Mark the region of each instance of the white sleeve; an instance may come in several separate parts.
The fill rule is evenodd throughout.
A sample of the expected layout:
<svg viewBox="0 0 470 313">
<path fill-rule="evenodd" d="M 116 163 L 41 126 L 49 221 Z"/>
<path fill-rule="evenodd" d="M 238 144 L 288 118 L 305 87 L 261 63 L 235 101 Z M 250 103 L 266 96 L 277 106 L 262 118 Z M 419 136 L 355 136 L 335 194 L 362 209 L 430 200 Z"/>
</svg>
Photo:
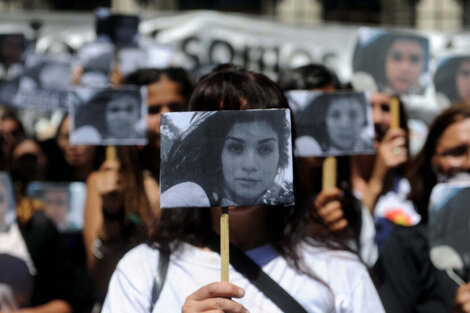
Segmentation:
<svg viewBox="0 0 470 313">
<path fill-rule="evenodd" d="M 351 305 L 349 309 L 345 312 L 352 313 L 372 312 L 377 313 L 386 313 L 381 302 L 378 294 L 367 272 L 364 272 L 357 284 L 352 290 L 350 301 Z"/>
<path fill-rule="evenodd" d="M 376 233 L 374 221 L 369 211 L 365 205 L 361 203 L 361 221 L 362 219 L 360 234 L 359 238 L 360 244 L 360 249 L 359 253 L 363 261 L 371 268 L 376 262 L 378 257 L 378 250 L 377 245 L 375 242 L 375 237 Z"/>
<path fill-rule="evenodd" d="M 154 252 L 149 253 L 148 248 L 141 245 L 129 252 L 119 263 L 111 278 L 106 298 L 101 313 L 126 313 L 130 312 L 137 313 L 149 313 L 151 302 L 151 290 L 155 273 L 156 260 L 158 253 Z"/>
</svg>

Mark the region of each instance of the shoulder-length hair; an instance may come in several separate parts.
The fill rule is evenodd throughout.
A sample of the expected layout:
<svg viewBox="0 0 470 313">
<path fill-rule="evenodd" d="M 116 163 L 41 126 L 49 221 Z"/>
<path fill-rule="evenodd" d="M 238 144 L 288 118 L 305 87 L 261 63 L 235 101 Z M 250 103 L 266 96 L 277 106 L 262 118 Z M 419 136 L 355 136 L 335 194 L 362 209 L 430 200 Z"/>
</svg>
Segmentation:
<svg viewBox="0 0 470 313">
<path fill-rule="evenodd" d="M 223 178 L 221 156 L 226 136 L 235 124 L 242 123 L 266 121 L 276 133 L 278 138 L 279 160 L 277 165 L 278 173 L 289 165 L 288 141 L 291 134 L 289 122 L 283 112 L 272 110 L 259 111 L 254 109 L 249 115 L 239 111 L 199 112 L 192 117 L 192 123 L 188 130 L 180 135 L 172 147 L 163 167 L 166 171 L 163 173 L 167 183 L 161 187 L 163 191 L 176 184 L 189 181 L 196 183 L 204 189 L 212 204 L 217 204 L 221 201 Z"/>
<path fill-rule="evenodd" d="M 432 189 L 437 184 L 437 176 L 433 169 L 432 160 L 438 143 L 446 129 L 453 124 L 470 118 L 470 107 L 465 105 L 456 105 L 439 114 L 431 125 L 425 142 L 423 147 L 417 155 L 411 161 L 407 173 L 407 177 L 411 186 L 411 190 L 408 197 L 414 204 L 421 216 L 423 222 L 427 222 L 428 214 L 428 209 L 429 199 Z"/>
<path fill-rule="evenodd" d="M 323 151 L 327 151 L 330 147 L 331 144 L 328 130 L 326 124 L 326 116 L 331 105 L 336 100 L 342 99 L 349 100 L 353 100 L 360 104 L 362 113 L 365 118 L 364 128 L 367 124 L 367 110 L 365 96 L 360 93 L 340 93 L 323 93 L 312 99 L 311 101 L 301 113 L 297 115 L 296 123 L 297 127 L 297 136 L 310 136 L 316 140 L 320 145 Z"/>
<path fill-rule="evenodd" d="M 385 63 L 388 52 L 394 43 L 398 40 L 407 40 L 415 42 L 420 45 L 424 53 L 424 67 L 423 72 L 427 72 L 428 68 L 429 54 L 429 41 L 425 37 L 410 33 L 397 33 L 383 32 L 382 34 L 378 34 L 376 38 L 372 40 L 367 44 L 362 44 L 360 43 L 356 45 L 353 58 L 353 72 L 364 72 L 368 73 L 373 77 L 377 84 L 382 89 L 388 85 L 385 69 Z"/>
<path fill-rule="evenodd" d="M 287 100 L 277 85 L 264 75 L 251 72 L 229 65 L 224 65 L 217 68 L 211 73 L 202 78 L 196 86 L 191 96 L 189 105 L 191 110 L 201 111 L 258 109 L 277 108 L 288 108 Z M 270 232 L 269 239 L 277 251 L 298 269 L 301 270 L 297 247 L 300 242 L 309 242 L 313 245 L 322 245 L 338 249 L 348 249 L 340 242 L 336 241 L 327 228 L 316 215 L 305 195 L 299 188 L 295 190 L 296 205 L 274 207 L 267 209 L 267 228 Z M 183 241 L 198 246 L 204 246 L 205 239 L 209 237 L 212 232 L 212 225 L 210 212 L 208 208 L 187 208 L 183 209 L 172 209 L 162 210 L 162 216 L 161 223 L 154 225 L 149 242 L 158 244 L 160 247 L 165 246 L 174 241 L 179 242 Z"/>
</svg>

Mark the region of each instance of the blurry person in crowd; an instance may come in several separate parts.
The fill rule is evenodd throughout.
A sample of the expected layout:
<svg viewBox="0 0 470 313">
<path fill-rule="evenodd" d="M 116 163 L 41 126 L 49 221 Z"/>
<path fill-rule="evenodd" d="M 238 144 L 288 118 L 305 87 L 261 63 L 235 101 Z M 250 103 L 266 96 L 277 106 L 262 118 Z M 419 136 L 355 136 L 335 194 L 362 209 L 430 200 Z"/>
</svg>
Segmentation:
<svg viewBox="0 0 470 313">
<path fill-rule="evenodd" d="M 156 225 L 150 242 L 137 247 L 124 256 L 112 277 L 102 312 L 126 312 L 130 310 L 141 312 L 160 311 L 205 312 L 244 312 L 248 311 L 279 312 L 283 310 L 275 304 L 277 299 L 271 299 L 251 282 L 251 275 L 236 267 L 230 268 L 231 282 L 220 282 L 220 255 L 210 249 L 211 237 L 219 245 L 218 239 L 220 214 L 220 207 L 204 208 L 176 209 L 163 210 L 162 222 Z M 254 267 L 268 275 L 294 301 L 307 312 L 384 312 L 365 267 L 351 254 L 341 250 L 342 244 L 329 236 L 324 227 L 307 218 L 311 213 L 299 195 L 295 206 L 269 206 L 229 207 L 230 217 L 230 241 L 240 254 L 252 260 Z M 190 110 L 199 111 L 288 108 L 287 101 L 277 86 L 264 75 L 245 71 L 230 65 L 223 65 L 201 79 L 194 89 L 189 104 Z M 170 254 L 168 272 L 157 302 L 151 303 L 152 286 L 158 271 L 159 259 L 164 257 L 166 251 Z M 354 291 L 347 286 L 355 286 Z"/>
<path fill-rule="evenodd" d="M 123 81 L 124 84 L 128 84 L 140 86 L 147 86 L 148 93 L 147 98 L 148 111 L 147 120 L 147 137 L 149 141 L 148 145 L 143 148 L 139 155 L 139 160 L 144 168 L 150 171 L 153 177 L 158 181 L 160 178 L 159 170 L 160 166 L 160 127 L 161 113 L 184 111 L 187 109 L 187 101 L 192 88 L 192 83 L 186 71 L 181 68 L 168 68 L 164 69 L 142 69 L 128 75 Z"/>
<path fill-rule="evenodd" d="M 375 30 L 368 40 L 360 41 L 356 47 L 353 59 L 353 71 L 371 75 L 375 81 L 380 91 L 386 92 L 390 94 L 422 94 L 426 86 L 423 81 L 423 76 L 428 72 L 429 52 L 429 43 L 427 38 L 413 34 L 395 33 L 388 32 L 381 30 Z"/>
<path fill-rule="evenodd" d="M 19 203 L 24 196 L 26 189 L 29 183 L 33 181 L 39 181 L 44 180 L 46 172 L 47 158 L 39 142 L 31 138 L 24 138 L 17 143 L 13 150 L 10 165 L 10 172 L 13 183 L 16 198 Z"/>
<path fill-rule="evenodd" d="M 23 126 L 21 122 L 17 116 L 13 111 L 7 109 L 2 115 L 0 119 L 0 130 L 2 149 L 3 154 L 5 158 L 6 162 L 9 162 L 13 148 L 25 134 Z"/>
<path fill-rule="evenodd" d="M 445 272 L 437 270 L 431 262 L 427 228 L 429 198 L 433 187 L 439 182 L 448 182 L 458 176 L 470 180 L 470 107 L 462 105 L 456 105 L 441 113 L 430 126 L 426 141 L 421 151 L 411 160 L 407 175 L 411 188 L 408 198 L 412 201 L 422 218 L 422 222 L 416 227 L 396 227 L 381 248 L 380 257 L 374 269 L 378 279 L 378 289 L 387 312 L 470 312 L 470 284 L 458 287 Z"/>
<path fill-rule="evenodd" d="M 158 183 L 149 175 L 145 175 L 138 160 L 138 152 L 137 147 L 121 146 L 116 148 L 118 161 L 106 160 L 97 171 L 92 172 L 87 181 L 87 196 L 85 209 L 83 235 L 88 269 L 97 290 L 98 301 L 102 300 L 105 296 L 110 277 L 120 257 L 132 247 L 146 238 L 151 223 L 157 222 L 160 214 L 159 203 L 160 196 Z"/>
<path fill-rule="evenodd" d="M 144 135 L 143 131 L 139 131 L 139 121 L 141 117 L 141 107 L 142 99 L 139 89 L 127 89 L 123 88 L 118 90 L 107 89 L 96 91 L 94 95 L 88 100 L 77 106 L 74 121 L 75 128 L 71 136 L 77 140 L 86 140 L 86 142 L 95 142 L 99 145 L 103 140 L 110 139 L 114 140 L 138 138 Z M 84 91 L 89 92 L 89 90 Z"/>
<path fill-rule="evenodd" d="M 248 115 L 241 112 L 214 112 L 209 114 L 201 113 L 192 116 L 190 127 L 176 138 L 167 159 L 162 160 L 162 166 L 165 170 L 161 174 L 162 194 L 160 203 L 166 207 L 184 207 L 186 203 L 191 206 L 217 206 L 265 204 L 294 204 L 292 184 L 283 174 L 291 172 L 291 164 L 289 155 L 290 123 L 284 111 L 258 111 Z M 197 147 L 194 142 L 200 143 Z M 205 148 L 200 150 L 199 145 Z"/>
<path fill-rule="evenodd" d="M 460 56 L 452 56 L 441 59 L 437 66 L 434 76 L 434 84 L 437 92 L 446 97 L 448 104 L 453 104 L 459 102 L 463 102 L 470 106 L 470 55 Z"/>
<path fill-rule="evenodd" d="M 70 122 L 68 115 L 66 115 L 60 124 L 55 139 L 46 143 L 46 152 L 48 159 L 48 167 L 46 173 L 46 180 L 51 181 L 85 181 L 90 173 L 99 168 L 104 159 L 104 149 L 101 147 L 86 145 L 71 145 L 69 140 Z"/>
<path fill-rule="evenodd" d="M 6 231 L 0 232 L 0 283 L 3 287 L 0 299 L 0 306 L 3 312 L 44 312 L 59 313 L 82 312 L 83 307 L 75 285 L 76 279 L 73 268 L 71 267 L 63 246 L 62 239 L 53 224 L 42 212 L 43 208 L 39 203 L 31 201 L 27 203 L 23 202 L 16 207 L 17 218 Z M 13 192 L 6 181 L 2 179 L 0 183 L 0 192 L 2 200 L 13 204 Z M 5 290 L 10 297 L 5 297 Z"/>
<path fill-rule="evenodd" d="M 315 90 L 327 92 L 341 89 L 341 85 L 338 78 L 335 73 L 323 65 L 319 64 L 309 64 L 307 65 L 284 71 L 280 74 L 278 81 L 279 87 L 283 90 Z"/>
</svg>

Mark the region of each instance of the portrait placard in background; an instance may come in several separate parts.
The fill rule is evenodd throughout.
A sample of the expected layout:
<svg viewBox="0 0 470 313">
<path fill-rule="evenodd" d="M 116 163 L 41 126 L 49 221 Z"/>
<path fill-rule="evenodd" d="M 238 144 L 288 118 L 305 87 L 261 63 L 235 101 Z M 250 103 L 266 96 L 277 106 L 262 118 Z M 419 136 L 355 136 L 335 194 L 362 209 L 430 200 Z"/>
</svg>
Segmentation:
<svg viewBox="0 0 470 313">
<path fill-rule="evenodd" d="M 311 91 L 290 91 L 286 94 L 295 119 L 296 135 L 295 142 L 296 156 L 303 157 L 333 156 L 348 155 L 375 154 L 374 144 L 374 131 L 371 108 L 368 97 L 365 93 L 353 92 L 344 92 L 326 93 Z"/>
<path fill-rule="evenodd" d="M 7 172 L 0 172 L 0 233 L 8 230 L 12 224 L 16 222 L 16 216 L 14 194 L 11 180 Z"/>
<path fill-rule="evenodd" d="M 355 76 L 362 75 L 362 79 L 369 77 L 375 82 L 377 90 L 387 92 L 391 94 L 423 94 L 430 83 L 429 64 L 429 40 L 425 37 L 409 32 L 401 32 L 370 28 L 361 28 L 358 32 L 358 39 L 354 50 L 353 59 L 353 71 Z"/>
<path fill-rule="evenodd" d="M 50 111 L 67 108 L 67 91 L 70 86 L 71 80 L 71 71 L 73 59 L 69 57 L 59 56 L 30 54 L 27 58 L 24 72 L 20 78 L 18 91 L 14 99 L 15 106 L 22 108 L 29 108 L 37 110 Z"/>
<path fill-rule="evenodd" d="M 263 110 L 167 113 L 162 115 L 161 130 L 162 135 L 161 142 L 162 157 L 161 162 L 161 208 L 229 206 L 270 205 L 290 205 L 294 204 L 293 185 L 290 111 L 286 110 L 274 110 Z"/>
<path fill-rule="evenodd" d="M 445 97 L 447 101 L 447 104 L 453 104 L 459 102 L 464 102 L 468 105 L 470 105 L 470 54 L 449 54 L 440 58 L 439 57 L 433 79 L 436 91 L 440 97 Z"/>
<path fill-rule="evenodd" d="M 137 46 L 139 37 L 138 31 L 140 20 L 139 16 L 133 15 L 113 14 L 108 8 L 100 8 L 95 11 L 96 25 L 95 29 L 97 37 L 97 41 L 113 43 L 118 48 Z"/>
<path fill-rule="evenodd" d="M 84 182 L 61 183 L 39 182 L 34 182 L 28 185 L 26 193 L 28 197 L 41 200 L 45 206 L 45 213 L 55 224 L 59 231 L 66 232 L 80 231 L 83 227 L 83 218 L 86 196 L 86 186 Z"/>
<path fill-rule="evenodd" d="M 71 121 L 70 142 L 72 144 L 109 145 L 143 145 L 147 144 L 146 129 L 147 103 L 147 92 L 145 87 L 125 86 L 119 89 L 105 88 L 77 87 L 70 91 L 68 96 L 70 117 Z"/>
<path fill-rule="evenodd" d="M 430 199 L 429 212 L 429 234 L 431 250 L 430 256 L 432 261 L 437 268 L 442 269 L 451 269 L 456 270 L 468 282 L 470 271 L 470 246 L 468 243 L 470 239 L 470 211 L 467 204 L 470 203 L 470 183 L 466 182 L 461 183 L 442 183 L 435 186 L 432 191 Z"/>
<path fill-rule="evenodd" d="M 24 35 L 20 33 L 2 33 L 0 36 L 0 64 L 4 67 L 9 67 L 15 64 L 23 63 L 23 61 L 27 45 L 26 39 Z"/>
</svg>

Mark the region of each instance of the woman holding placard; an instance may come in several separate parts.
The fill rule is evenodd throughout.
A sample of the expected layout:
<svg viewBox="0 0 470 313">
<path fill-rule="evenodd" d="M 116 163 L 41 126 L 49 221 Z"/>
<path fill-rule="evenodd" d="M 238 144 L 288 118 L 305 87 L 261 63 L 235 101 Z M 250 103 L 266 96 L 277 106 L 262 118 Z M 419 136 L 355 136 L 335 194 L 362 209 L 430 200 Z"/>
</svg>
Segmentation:
<svg viewBox="0 0 470 313">
<path fill-rule="evenodd" d="M 232 283 L 218 282 L 220 275 L 220 255 L 209 250 L 212 234 L 218 232 L 220 208 L 172 209 L 163 212 L 162 220 L 153 234 L 151 245 L 142 245 L 132 250 L 120 261 L 111 281 L 103 312 L 203 312 L 207 311 L 234 312 L 245 312 L 249 309 L 255 312 L 281 312 L 276 301 L 290 298 L 306 312 L 384 312 L 365 267 L 353 254 L 341 250 L 342 244 L 329 237 L 325 228 L 309 219 L 309 211 L 299 196 L 297 206 L 277 207 L 260 206 L 228 207 L 231 216 L 230 231 L 231 243 L 243 251 L 242 255 L 252 260 L 259 271 L 266 273 L 273 281 L 274 285 L 283 289 L 285 295 L 273 300 L 267 290 L 260 291 L 242 272 L 240 268 L 230 270 Z M 265 76 L 225 66 L 204 77 L 195 88 L 190 101 L 191 110 L 233 110 L 279 108 L 287 108 L 287 103 L 281 91 Z M 165 254 L 165 247 L 170 249 L 168 273 L 159 294 L 152 298 L 154 276 L 161 274 L 157 265 Z"/>
</svg>

